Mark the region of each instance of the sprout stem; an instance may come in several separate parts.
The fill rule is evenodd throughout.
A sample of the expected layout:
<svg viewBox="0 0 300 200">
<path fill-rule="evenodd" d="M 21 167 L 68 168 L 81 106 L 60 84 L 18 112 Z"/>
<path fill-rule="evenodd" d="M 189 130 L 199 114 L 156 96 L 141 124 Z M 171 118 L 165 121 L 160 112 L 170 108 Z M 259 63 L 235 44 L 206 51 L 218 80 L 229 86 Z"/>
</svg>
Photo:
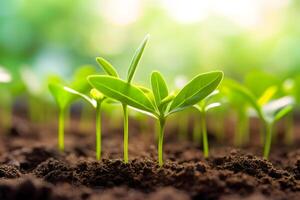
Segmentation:
<svg viewBox="0 0 300 200">
<path fill-rule="evenodd" d="M 273 123 L 267 123 L 266 126 L 266 132 L 265 139 L 264 152 L 263 157 L 266 159 L 268 159 L 270 151 L 272 139 L 272 127 Z"/>
<path fill-rule="evenodd" d="M 97 103 L 96 112 L 96 159 L 99 160 L 101 159 L 101 102 L 99 102 Z"/>
<path fill-rule="evenodd" d="M 203 153 L 205 158 L 208 158 L 209 154 L 209 150 L 208 141 L 207 135 L 206 120 L 206 115 L 205 111 L 200 112 L 201 114 L 200 120 L 201 122 L 203 142 Z"/>
<path fill-rule="evenodd" d="M 164 119 L 160 119 L 159 122 L 159 130 L 158 145 L 158 156 L 159 166 L 162 167 L 163 165 L 163 143 L 164 135 L 165 121 Z"/>
<path fill-rule="evenodd" d="M 123 145 L 124 151 L 123 149 L 124 153 L 124 163 L 128 163 L 128 136 L 129 138 L 128 129 L 128 109 L 126 104 L 123 104 L 124 121 L 124 138 L 123 143 L 124 141 Z"/>
<path fill-rule="evenodd" d="M 65 109 L 60 109 L 59 112 L 59 124 L 58 139 L 58 146 L 59 150 L 63 152 L 64 150 L 64 127 L 65 123 L 64 125 L 65 121 Z"/>
</svg>

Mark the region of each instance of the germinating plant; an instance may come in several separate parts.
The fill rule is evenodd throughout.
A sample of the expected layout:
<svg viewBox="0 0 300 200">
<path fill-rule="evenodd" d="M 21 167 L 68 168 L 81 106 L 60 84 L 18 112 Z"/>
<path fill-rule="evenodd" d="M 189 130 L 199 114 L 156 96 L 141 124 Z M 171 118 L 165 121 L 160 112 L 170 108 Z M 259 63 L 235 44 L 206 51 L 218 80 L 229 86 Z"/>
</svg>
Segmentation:
<svg viewBox="0 0 300 200">
<path fill-rule="evenodd" d="M 219 93 L 219 92 L 220 91 L 216 90 L 213 92 L 204 99 L 199 102 L 199 103 L 193 106 L 200 112 L 201 132 L 197 133 L 196 138 L 196 139 L 200 139 L 201 134 L 202 135 L 203 151 L 204 156 L 206 159 L 209 155 L 209 150 L 207 133 L 206 120 L 206 112 L 221 105 L 221 103 L 217 102 L 210 103 L 211 98 Z"/>
<path fill-rule="evenodd" d="M 275 88 L 271 87 L 265 91 L 261 98 L 257 100 L 252 92 L 242 85 L 232 80 L 226 82 L 226 86 L 231 90 L 237 93 L 242 97 L 249 103 L 256 112 L 259 117 L 262 121 L 264 125 L 265 133 L 264 140 L 264 144 L 263 157 L 267 159 L 269 156 L 271 146 L 272 138 L 272 131 L 274 124 L 285 116 L 292 111 L 294 102 L 294 98 L 287 96 L 280 98 L 275 100 L 269 101 L 274 94 Z"/>
<path fill-rule="evenodd" d="M 148 41 L 149 37 L 148 35 L 147 35 L 142 42 L 136 51 L 131 61 L 130 67 L 129 67 L 127 75 L 126 83 L 130 86 L 133 79 L 144 50 Z M 122 104 L 123 111 L 124 117 L 124 138 L 123 142 L 124 142 L 123 146 L 124 150 L 124 162 L 128 164 L 128 139 L 129 135 L 128 130 L 128 105 L 126 101 L 123 101 L 116 98 L 116 100 L 119 100 Z M 106 60 L 104 58 L 98 57 L 96 60 L 107 74 L 107 75 L 116 80 L 120 80 L 121 81 L 117 72 L 113 66 L 112 64 L 111 64 Z M 100 91 L 106 96 L 110 97 L 110 95 L 105 95 L 108 93 L 114 93 L 118 91 L 118 89 L 115 91 L 109 91 L 112 89 L 107 87 L 104 93 L 102 90 L 98 90 Z M 98 83 L 105 87 L 105 82 L 101 83 Z M 97 89 L 98 89 L 99 85 L 96 88 L 93 84 L 91 85 Z"/>
<path fill-rule="evenodd" d="M 191 107 L 203 99 L 211 93 L 217 88 L 223 77 L 223 73 L 219 71 L 211 72 L 198 75 L 183 87 L 177 94 L 169 93 L 167 85 L 162 75 L 158 72 L 153 72 L 151 75 L 151 81 L 152 91 L 146 88 L 134 85 L 115 77 L 104 75 L 93 75 L 88 77 L 90 84 L 101 92 L 106 96 L 121 102 L 122 103 L 156 118 L 159 124 L 158 145 L 158 162 L 161 167 L 163 164 L 163 141 L 165 124 L 167 117 L 171 114 L 185 109 Z"/>
<path fill-rule="evenodd" d="M 68 85 L 62 81 L 59 77 L 55 76 L 49 80 L 49 82 L 48 87 L 51 93 L 54 98 L 59 109 L 58 130 L 58 146 L 59 150 L 64 151 L 64 138 L 65 120 L 66 114 L 70 105 L 76 98 L 76 96 L 75 96 L 68 91 L 65 90 L 65 86 Z M 95 71 L 93 67 L 87 66 L 83 66 L 78 69 L 75 73 L 72 81 L 70 85 L 70 88 L 74 88 L 78 92 L 82 93 L 87 90 L 89 90 L 89 85 L 86 80 L 87 76 L 94 73 Z"/>
<path fill-rule="evenodd" d="M 82 98 L 92 106 L 96 111 L 96 159 L 99 160 L 101 159 L 101 106 L 102 104 L 106 98 L 105 97 L 102 93 L 95 89 L 92 89 L 90 92 L 90 97 L 71 88 L 65 86 L 64 89 L 68 92 L 72 94 L 76 95 Z"/>
</svg>

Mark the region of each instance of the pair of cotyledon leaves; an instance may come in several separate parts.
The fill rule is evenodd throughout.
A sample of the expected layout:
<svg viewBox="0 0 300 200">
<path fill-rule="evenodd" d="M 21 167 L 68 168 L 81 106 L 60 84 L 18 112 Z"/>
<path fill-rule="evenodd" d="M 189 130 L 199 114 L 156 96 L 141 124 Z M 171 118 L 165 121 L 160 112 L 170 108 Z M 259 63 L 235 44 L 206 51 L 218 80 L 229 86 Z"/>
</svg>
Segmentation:
<svg viewBox="0 0 300 200">
<path fill-rule="evenodd" d="M 252 92 L 242 85 L 235 81 L 227 79 L 224 84 L 226 88 L 227 87 L 233 92 L 240 96 L 247 102 L 251 105 L 251 106 L 256 112 L 259 117 L 260 118 L 264 121 L 268 123 L 272 123 L 277 121 L 284 117 L 285 116 L 290 112 L 292 111 L 294 102 L 294 98 L 290 96 L 286 96 L 272 101 L 270 101 L 274 95 L 276 93 L 277 89 L 276 87 L 272 86 L 265 90 L 265 91 L 262 96 L 258 99 L 257 100 L 255 96 Z"/>
</svg>

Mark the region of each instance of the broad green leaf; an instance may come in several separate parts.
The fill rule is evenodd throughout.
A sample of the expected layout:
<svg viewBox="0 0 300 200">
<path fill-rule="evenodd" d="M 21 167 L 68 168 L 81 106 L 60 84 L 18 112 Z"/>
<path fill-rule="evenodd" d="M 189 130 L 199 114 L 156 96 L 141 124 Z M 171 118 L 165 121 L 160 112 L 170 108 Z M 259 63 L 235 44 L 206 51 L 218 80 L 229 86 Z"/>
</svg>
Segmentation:
<svg viewBox="0 0 300 200">
<path fill-rule="evenodd" d="M 113 66 L 113 65 L 103 58 L 101 57 L 97 57 L 96 60 L 98 63 L 108 75 L 116 77 L 120 77 L 119 76 L 116 70 Z"/>
<path fill-rule="evenodd" d="M 172 103 L 170 107 L 170 112 L 175 112 L 190 106 L 192 106 L 200 101 L 206 97 L 216 89 L 220 83 L 223 77 L 223 72 L 219 71 L 214 71 L 216 72 L 212 72 L 201 74 L 197 76 L 193 79 L 177 94 Z"/>
<path fill-rule="evenodd" d="M 243 98 L 244 98 L 244 100 L 248 102 L 255 110 L 260 118 L 264 120 L 264 114 L 263 114 L 260 106 L 259 106 L 253 93 L 245 87 L 239 83 L 233 80 L 231 80 L 227 79 L 224 83 L 224 85 L 230 89 L 230 91 L 231 91 Z"/>
<path fill-rule="evenodd" d="M 74 95 L 76 95 L 82 98 L 88 102 L 89 103 L 95 108 L 97 107 L 97 103 L 96 100 L 93 99 L 84 94 L 81 93 L 69 87 L 65 86 L 64 85 L 63 89 L 68 92 Z"/>
<path fill-rule="evenodd" d="M 146 35 L 146 36 L 139 47 L 138 48 L 135 53 L 133 57 L 128 71 L 127 77 L 127 81 L 129 84 L 132 80 L 136 71 L 137 66 L 140 60 L 144 50 L 149 38 L 149 35 Z"/>
<path fill-rule="evenodd" d="M 276 86 L 272 86 L 266 89 L 266 90 L 258 100 L 259 101 L 257 101 L 260 106 L 262 106 L 270 101 L 278 90 L 278 87 Z"/>
<path fill-rule="evenodd" d="M 166 97 L 168 96 L 168 89 L 166 83 L 164 79 L 160 73 L 156 71 L 153 71 L 151 75 L 151 83 L 152 89 L 154 96 L 156 104 L 156 105 L 160 105 L 161 101 Z"/>
<path fill-rule="evenodd" d="M 276 114 L 274 120 L 274 121 L 278 121 L 288 114 L 293 110 L 293 106 L 290 105 L 282 109 L 277 113 Z"/>
<path fill-rule="evenodd" d="M 64 109 L 70 104 L 73 99 L 71 94 L 64 89 L 64 86 L 61 85 L 56 83 L 49 83 L 48 87 L 55 100 L 57 104 L 60 109 Z"/>
<path fill-rule="evenodd" d="M 145 111 L 149 112 L 154 113 L 156 112 L 154 107 L 151 101 L 143 91 L 136 86 L 135 86 L 115 77 L 102 75 L 93 75 L 88 77 L 88 80 L 92 86 L 108 97 L 119 101 L 132 107 Z"/>
</svg>

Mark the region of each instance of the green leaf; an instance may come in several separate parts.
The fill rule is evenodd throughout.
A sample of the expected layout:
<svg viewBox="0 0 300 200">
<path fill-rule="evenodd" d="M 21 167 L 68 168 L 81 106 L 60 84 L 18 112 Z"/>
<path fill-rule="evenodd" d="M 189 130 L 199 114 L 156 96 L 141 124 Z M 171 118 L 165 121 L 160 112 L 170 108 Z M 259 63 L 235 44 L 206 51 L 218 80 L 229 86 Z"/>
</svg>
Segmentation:
<svg viewBox="0 0 300 200">
<path fill-rule="evenodd" d="M 140 60 L 144 50 L 149 38 L 149 35 L 146 35 L 146 36 L 139 47 L 136 51 L 133 57 L 128 71 L 127 77 L 127 81 L 129 84 L 132 80 L 136 71 L 137 66 Z"/>
<path fill-rule="evenodd" d="M 92 105 L 95 109 L 97 106 L 97 104 L 96 100 L 93 99 L 84 94 L 77 91 L 69 87 L 65 86 L 63 88 L 65 91 L 70 93 L 71 94 L 76 95 L 82 98 Z"/>
<path fill-rule="evenodd" d="M 160 73 L 156 71 L 153 71 L 151 75 L 151 83 L 152 89 L 154 96 L 156 104 L 156 105 L 160 105 L 161 101 L 166 97 L 168 96 L 168 89 L 166 83 L 164 79 Z"/>
<path fill-rule="evenodd" d="M 98 63 L 108 75 L 116 77 L 120 77 L 119 76 L 116 70 L 113 66 L 113 65 L 103 58 L 101 57 L 97 57 L 96 60 Z"/>
<path fill-rule="evenodd" d="M 253 93 L 245 87 L 239 83 L 233 80 L 227 79 L 226 80 L 224 83 L 225 86 L 229 88 L 230 91 L 235 93 L 237 95 L 241 97 L 246 101 L 254 108 L 258 115 L 263 121 L 264 119 L 264 115 L 261 108 L 258 104 L 256 99 Z"/>
<path fill-rule="evenodd" d="M 274 120 L 274 121 L 278 121 L 288 114 L 293 110 L 293 106 L 290 105 L 282 109 L 277 113 L 276 114 Z"/>
<path fill-rule="evenodd" d="M 143 91 L 136 86 L 135 86 L 115 77 L 102 75 L 93 75 L 88 77 L 88 80 L 92 86 L 108 97 L 119 101 L 123 103 L 138 109 L 149 112 L 154 113 L 156 112 L 154 107 L 151 101 Z"/>
<path fill-rule="evenodd" d="M 206 97 L 216 89 L 220 83 L 223 77 L 223 72 L 219 71 L 214 71 L 216 72 L 212 72 L 201 74 L 197 76 L 188 83 L 177 95 L 174 99 L 170 107 L 170 113 L 178 111 L 190 106 L 192 106 L 200 101 Z"/>
<path fill-rule="evenodd" d="M 64 109 L 71 103 L 73 99 L 71 94 L 65 90 L 63 85 L 55 83 L 49 83 L 48 87 L 55 100 L 57 104 L 60 109 Z"/>
</svg>

